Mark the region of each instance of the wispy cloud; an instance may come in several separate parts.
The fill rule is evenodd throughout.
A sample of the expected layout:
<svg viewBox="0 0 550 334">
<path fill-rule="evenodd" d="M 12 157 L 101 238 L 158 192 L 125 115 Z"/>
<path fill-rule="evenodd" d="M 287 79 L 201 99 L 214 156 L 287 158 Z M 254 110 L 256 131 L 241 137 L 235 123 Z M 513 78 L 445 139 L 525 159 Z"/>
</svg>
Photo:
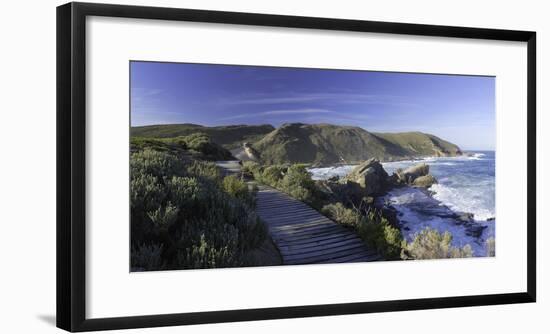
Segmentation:
<svg viewBox="0 0 550 334">
<path fill-rule="evenodd" d="M 304 93 L 300 94 L 294 94 L 282 96 L 264 95 L 259 96 L 239 97 L 221 100 L 220 103 L 228 105 L 262 105 L 293 104 L 319 102 L 323 102 L 343 104 L 351 104 L 355 103 L 360 104 L 390 105 L 397 106 L 419 106 L 418 104 L 407 101 L 401 96 L 388 95 L 355 93 Z"/>
<path fill-rule="evenodd" d="M 273 116 L 284 115 L 307 114 L 322 114 L 331 113 L 331 111 L 326 109 L 310 108 L 304 108 L 302 109 L 289 109 L 271 110 L 253 113 L 247 113 L 229 116 L 227 117 L 221 118 L 221 120 L 227 120 L 240 119 L 252 117 L 263 116 Z"/>
</svg>

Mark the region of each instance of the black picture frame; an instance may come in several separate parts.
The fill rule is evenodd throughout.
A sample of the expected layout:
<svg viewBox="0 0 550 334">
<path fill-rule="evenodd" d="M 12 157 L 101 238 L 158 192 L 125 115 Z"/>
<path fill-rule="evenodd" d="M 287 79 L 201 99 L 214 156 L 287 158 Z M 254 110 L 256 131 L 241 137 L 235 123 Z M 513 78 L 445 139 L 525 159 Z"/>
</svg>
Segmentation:
<svg viewBox="0 0 550 334">
<path fill-rule="evenodd" d="M 536 302 L 536 74 L 536 33 L 529 31 L 501 30 L 401 23 L 396 23 L 247 13 L 82 3 L 73 2 L 57 7 L 57 326 L 68 331 L 84 331 L 182 325 L 289 318 L 457 307 Z M 85 56 L 86 34 L 85 20 L 87 16 L 133 18 L 280 27 L 445 37 L 527 42 L 527 173 L 527 283 L 527 290 L 523 292 L 499 294 L 385 301 L 218 311 L 86 319 L 85 314 L 86 301 L 85 230 L 86 169 L 85 158 L 86 147 Z"/>
</svg>

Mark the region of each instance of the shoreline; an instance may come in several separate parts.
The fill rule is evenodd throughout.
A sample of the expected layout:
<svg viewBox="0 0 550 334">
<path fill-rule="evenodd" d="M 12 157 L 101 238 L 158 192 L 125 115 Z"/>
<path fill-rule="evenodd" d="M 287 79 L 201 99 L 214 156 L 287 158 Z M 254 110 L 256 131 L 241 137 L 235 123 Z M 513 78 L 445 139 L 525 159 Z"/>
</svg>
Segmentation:
<svg viewBox="0 0 550 334">
<path fill-rule="evenodd" d="M 483 256 L 484 242 L 490 238 L 494 238 L 494 229 L 496 218 L 490 207 L 485 208 L 485 203 L 477 207 L 473 204 L 472 210 L 464 210 L 464 204 L 471 194 L 466 188 L 464 192 L 459 188 L 443 181 L 445 185 L 437 184 L 455 191 L 456 198 L 447 194 L 445 197 L 437 196 L 439 192 L 430 187 L 424 188 L 406 184 L 392 186 L 374 197 L 375 205 L 378 209 L 388 212 L 392 218 L 394 226 L 398 228 L 409 238 L 419 231 L 419 228 L 428 226 L 441 231 L 448 231 L 452 234 L 458 247 L 463 243 L 470 243 L 476 250 L 477 256 Z M 484 160 L 483 155 L 491 155 L 490 151 L 468 151 L 461 155 L 447 156 L 416 157 L 412 159 L 408 159 L 388 161 L 381 164 L 396 162 L 398 164 L 391 166 L 382 166 L 389 176 L 400 166 L 399 162 L 407 162 L 406 166 L 413 166 L 426 163 L 430 168 L 435 159 Z M 316 180 L 328 180 L 332 177 L 342 178 L 353 170 L 356 165 L 340 163 L 324 167 L 312 167 L 307 170 L 321 169 L 312 177 Z M 461 167 L 452 167 L 443 171 L 443 175 L 455 173 L 452 168 L 463 168 Z M 439 174 L 440 180 L 445 180 L 446 176 Z M 469 162 L 461 162 L 461 165 Z M 475 179 L 469 183 L 475 183 Z"/>
<path fill-rule="evenodd" d="M 412 162 L 419 161 L 423 161 L 427 159 L 447 158 L 468 157 L 476 157 L 478 153 L 484 154 L 484 152 L 495 152 L 488 150 L 471 150 L 467 151 L 463 151 L 462 154 L 451 155 L 435 156 L 436 155 L 428 156 L 421 156 L 409 157 L 386 159 L 380 159 L 375 157 L 380 163 L 384 163 L 405 162 L 409 161 Z M 321 163 L 313 164 L 315 163 L 303 163 L 309 166 L 308 168 L 325 168 L 345 166 L 352 165 L 358 165 L 367 160 L 366 158 L 365 160 L 354 161 L 348 162 L 339 162 L 327 164 Z"/>
</svg>

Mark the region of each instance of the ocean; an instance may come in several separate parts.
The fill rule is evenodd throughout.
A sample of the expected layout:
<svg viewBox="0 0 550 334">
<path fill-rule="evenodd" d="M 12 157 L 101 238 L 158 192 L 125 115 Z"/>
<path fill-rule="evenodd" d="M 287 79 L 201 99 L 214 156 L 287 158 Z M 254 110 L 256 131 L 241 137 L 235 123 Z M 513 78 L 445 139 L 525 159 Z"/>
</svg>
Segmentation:
<svg viewBox="0 0 550 334">
<path fill-rule="evenodd" d="M 404 169 L 413 165 L 424 162 L 430 166 L 430 172 L 439 182 L 426 190 L 407 187 L 394 189 L 381 199 L 396 208 L 402 227 L 402 233 L 407 240 L 411 241 L 416 233 L 428 226 L 442 232 L 449 231 L 453 236 L 452 245 L 459 247 L 469 244 L 473 248 L 475 256 L 486 256 L 485 240 L 495 236 L 495 151 L 472 151 L 469 156 L 435 158 L 431 157 L 410 161 L 388 162 L 383 164 L 384 168 L 390 175 L 398 168 Z M 326 179 L 336 175 L 343 176 L 350 172 L 355 166 L 351 165 L 309 169 L 313 179 Z M 457 214 L 468 213 L 473 214 L 473 221 L 467 224 L 456 218 Z"/>
</svg>

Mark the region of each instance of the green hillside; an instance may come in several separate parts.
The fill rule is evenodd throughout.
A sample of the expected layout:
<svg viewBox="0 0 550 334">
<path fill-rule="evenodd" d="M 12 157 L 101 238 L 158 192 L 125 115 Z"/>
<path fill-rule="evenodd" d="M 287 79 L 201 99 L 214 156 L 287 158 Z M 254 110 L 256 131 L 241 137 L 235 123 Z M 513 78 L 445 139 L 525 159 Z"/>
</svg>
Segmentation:
<svg viewBox="0 0 550 334">
<path fill-rule="evenodd" d="M 432 135 L 419 132 L 387 133 L 371 133 L 359 127 L 324 124 L 312 124 L 290 123 L 283 125 L 276 129 L 270 125 L 237 125 L 210 127 L 192 124 L 180 124 L 133 127 L 131 133 L 133 138 L 137 138 L 141 141 L 154 138 L 164 140 L 174 138 L 199 135 L 201 146 L 190 142 L 187 137 L 188 147 L 195 146 L 194 150 L 206 152 L 209 158 L 225 156 L 229 154 L 220 149 L 230 150 L 241 160 L 244 142 L 252 143 L 251 149 L 255 151 L 262 163 L 268 164 L 293 163 L 325 164 L 344 163 L 353 163 L 363 161 L 373 157 L 385 161 L 408 159 L 423 156 L 451 156 L 463 154 L 458 146 Z M 218 150 L 213 143 L 222 146 Z M 204 144 L 209 141 L 213 144 Z"/>
<path fill-rule="evenodd" d="M 461 154 L 460 149 L 455 145 L 432 135 L 416 132 L 412 133 L 395 133 L 389 134 L 371 133 L 359 127 L 341 126 L 326 124 L 310 124 L 293 123 L 285 124 L 271 132 L 253 145 L 255 150 L 260 153 L 262 162 L 269 164 L 273 164 L 289 162 L 296 163 L 330 164 L 342 162 L 347 163 L 359 162 L 374 157 L 384 161 L 404 159 L 425 156 L 451 156 Z"/>
<path fill-rule="evenodd" d="M 461 155 L 462 153 L 458 146 L 433 135 L 420 132 L 405 132 L 401 133 L 376 133 L 374 134 L 394 144 L 399 146 L 408 151 L 410 155 L 417 156 L 450 156 Z"/>
<path fill-rule="evenodd" d="M 203 133 L 198 132 L 187 136 L 181 136 L 169 138 L 153 138 L 132 136 L 130 140 L 130 151 L 133 153 L 149 150 L 168 153 L 181 158 L 185 157 L 203 160 L 230 160 L 235 159 L 228 150 L 211 141 L 209 137 Z"/>
<path fill-rule="evenodd" d="M 243 142 L 254 142 L 260 139 L 265 135 L 275 129 L 272 125 L 236 125 L 209 127 L 193 124 L 168 124 L 166 125 L 157 125 L 134 127 L 131 128 L 131 135 L 137 137 L 160 138 L 165 138 L 182 136 L 186 136 L 194 133 L 201 132 L 209 136 L 213 142 L 228 149 L 233 149 L 241 146 Z"/>
</svg>

